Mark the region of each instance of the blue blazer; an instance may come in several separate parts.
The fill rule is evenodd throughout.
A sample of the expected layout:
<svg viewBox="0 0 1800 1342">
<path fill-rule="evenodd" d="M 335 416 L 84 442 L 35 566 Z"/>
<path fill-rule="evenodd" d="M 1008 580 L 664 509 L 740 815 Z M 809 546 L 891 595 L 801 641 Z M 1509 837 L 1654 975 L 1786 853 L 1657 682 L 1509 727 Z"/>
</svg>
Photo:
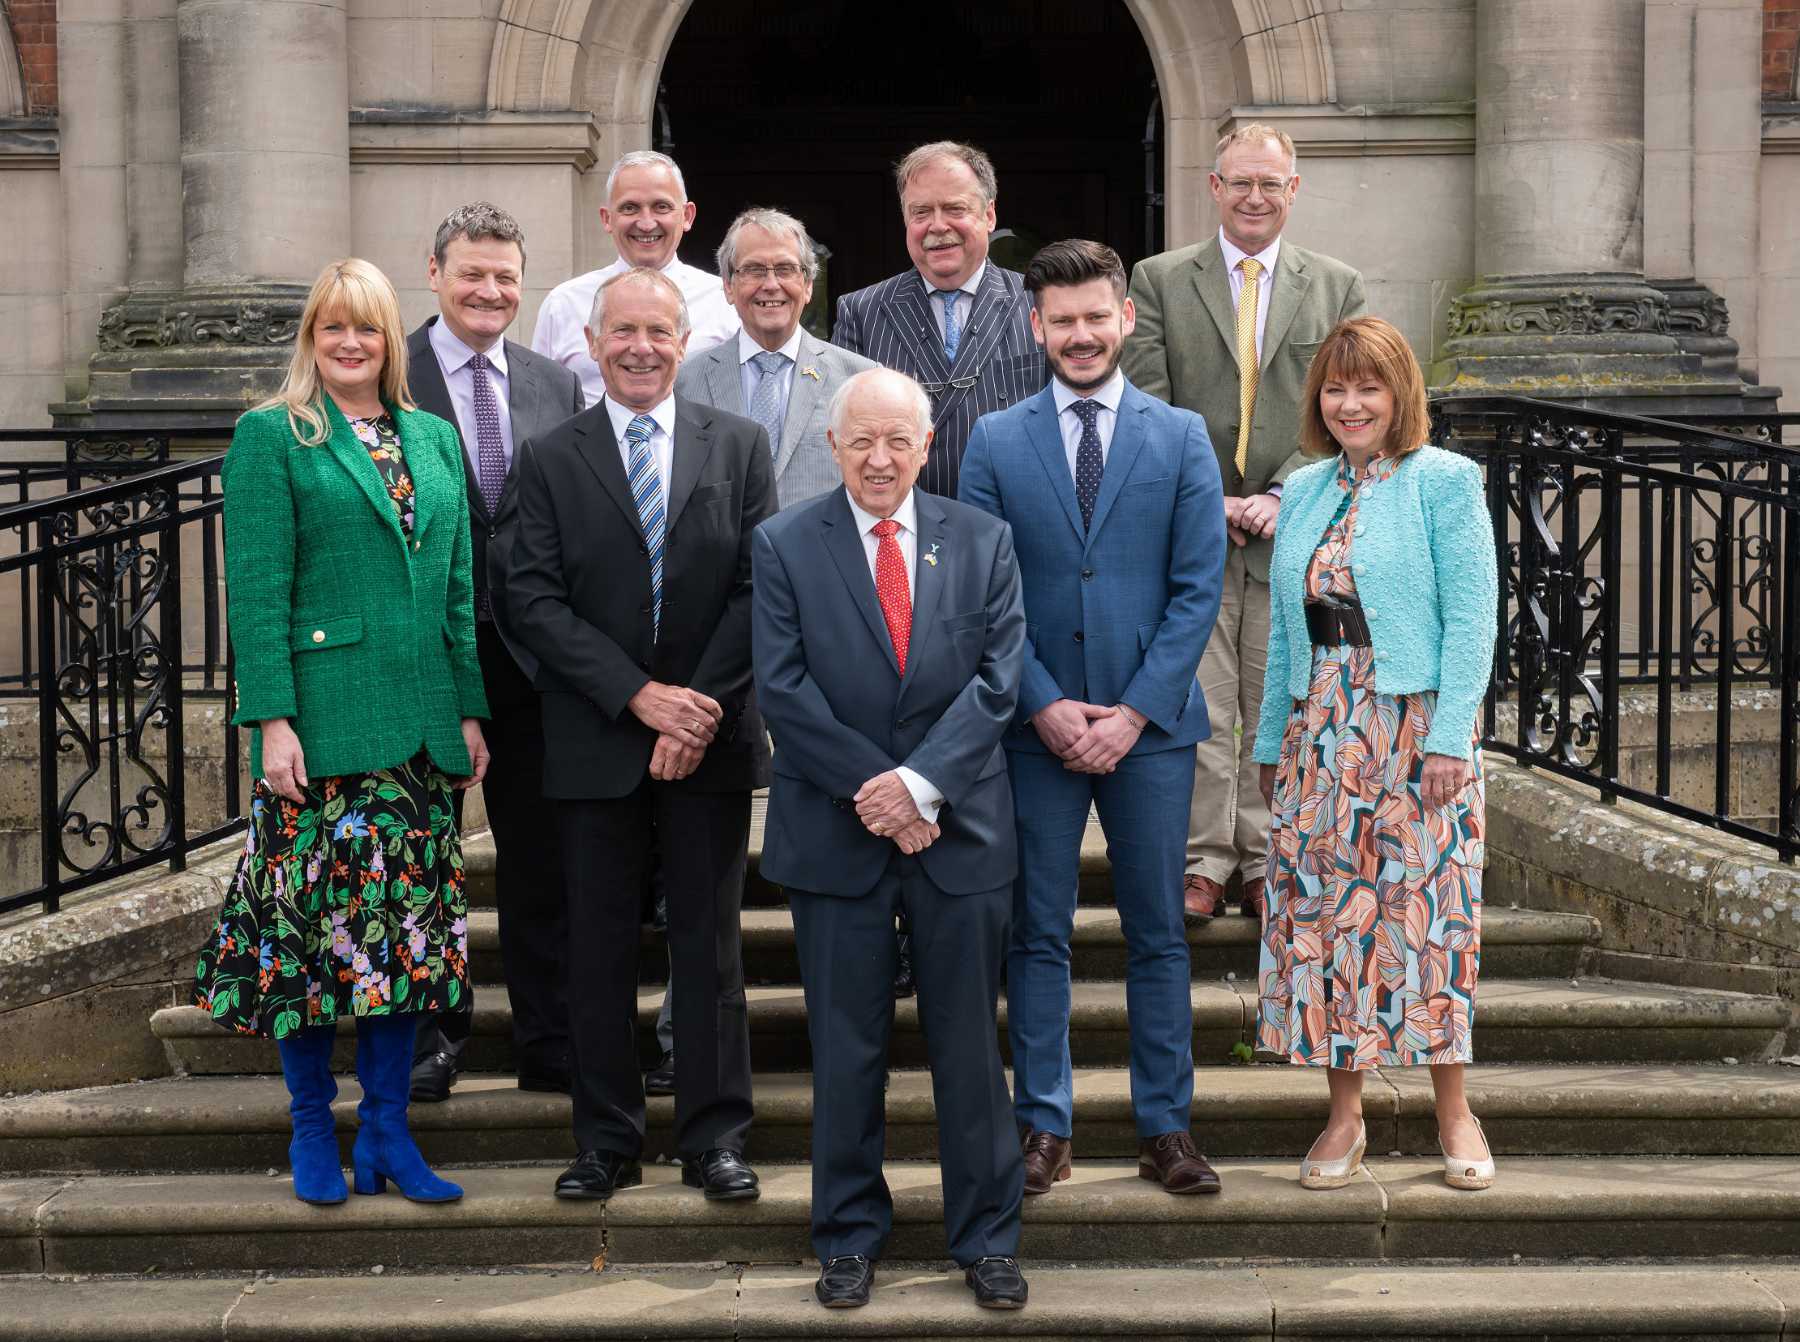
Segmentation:
<svg viewBox="0 0 1800 1342">
<path fill-rule="evenodd" d="M 1221 478 L 1203 417 L 1152 398 L 1127 383 L 1090 527 L 1084 532 L 1051 388 L 976 423 L 963 461 L 961 499 L 1012 524 L 1022 574 L 1027 625 L 1024 673 L 1016 718 L 1005 742 L 1009 749 L 1047 751 L 1028 719 L 1048 704 L 1063 697 L 1099 704 L 1127 703 L 1149 719 L 1133 753 L 1191 747 L 1211 734 L 1195 672 L 1219 611 L 1226 543 Z"/>
<path fill-rule="evenodd" d="M 1475 724 L 1492 672 L 1497 626 L 1497 555 L 1479 466 L 1465 457 L 1428 445 L 1405 457 L 1387 480 L 1362 486 L 1352 550 L 1352 572 L 1370 631 L 1377 693 L 1398 695 L 1436 689 L 1439 697 L 1424 751 L 1469 760 Z M 1277 764 L 1283 732 L 1294 701 L 1308 696 L 1312 653 L 1304 613 L 1305 576 L 1317 547 L 1344 497 L 1338 481 L 1341 460 L 1335 456 L 1296 470 L 1285 482 L 1270 568 L 1271 627 L 1264 696 L 1253 756 L 1262 763 Z"/>
<path fill-rule="evenodd" d="M 868 779 L 906 764 L 941 791 L 940 837 L 917 858 L 932 883 L 949 894 L 971 894 L 1005 887 L 1016 876 L 1017 856 L 1011 789 L 1000 740 L 1016 706 L 1025 624 L 1010 529 L 977 511 L 915 489 L 920 562 L 916 573 L 911 638 L 904 677 L 899 672 L 863 545 L 843 488 L 771 517 L 753 535 L 752 645 L 758 702 L 776 743 L 760 871 L 773 882 L 814 893 L 861 897 L 872 890 L 898 848 L 864 828 L 850 799 Z"/>
</svg>

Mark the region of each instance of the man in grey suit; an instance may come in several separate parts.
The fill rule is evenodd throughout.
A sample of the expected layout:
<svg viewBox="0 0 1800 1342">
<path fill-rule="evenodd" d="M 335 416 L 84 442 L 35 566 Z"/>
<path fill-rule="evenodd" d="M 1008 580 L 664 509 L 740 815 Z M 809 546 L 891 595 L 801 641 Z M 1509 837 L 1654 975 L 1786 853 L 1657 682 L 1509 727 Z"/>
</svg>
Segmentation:
<svg viewBox="0 0 1800 1342">
<path fill-rule="evenodd" d="M 1191 922 L 1223 911 L 1226 884 L 1234 871 L 1241 876 L 1244 913 L 1261 916 L 1270 821 L 1250 748 L 1263 692 L 1269 625 L 1268 563 L 1283 481 L 1299 463 L 1300 394 L 1315 350 L 1336 324 L 1365 312 L 1364 286 L 1358 272 L 1335 259 L 1289 244 L 1280 236 L 1300 185 L 1293 142 L 1280 130 L 1253 122 L 1220 139 L 1210 184 L 1221 224 L 1216 237 L 1139 262 L 1129 286 L 1137 327 L 1125 343 L 1122 367 L 1130 381 L 1145 392 L 1204 416 L 1223 480 L 1228 540 L 1219 616 L 1198 670 L 1213 734 L 1197 748 L 1183 904 Z"/>
<path fill-rule="evenodd" d="M 440 311 L 410 334 L 407 344 L 410 389 L 422 408 L 458 426 L 462 438 L 471 528 L 478 655 L 492 716 L 485 733 L 493 759 L 482 790 L 497 848 L 496 881 L 504 976 L 511 999 L 515 1061 L 522 1090 L 569 1091 L 569 1030 L 565 995 L 563 871 L 553 813 L 542 801 L 543 736 L 529 653 L 517 660 L 502 635 L 505 612 L 503 585 L 490 581 L 490 560 L 502 571 L 516 516 L 514 459 L 518 446 L 581 411 L 585 401 L 575 373 L 502 336 L 518 313 L 525 257 L 523 232 L 511 215 L 484 201 L 453 210 L 437 230 L 427 272 Z M 416 1101 L 443 1101 L 454 1082 L 471 1024 L 468 1009 L 420 1022 L 410 1097 Z M 454 798 L 460 826 L 463 792 Z"/>
<path fill-rule="evenodd" d="M 811 238 L 801 221 L 777 210 L 757 208 L 742 212 L 732 223 L 716 255 L 724 290 L 743 323 L 736 337 L 689 358 L 678 371 L 675 389 L 680 396 L 756 420 L 769 436 L 779 507 L 786 508 L 842 485 L 827 437 L 826 409 L 836 388 L 857 372 L 876 366 L 872 361 L 819 340 L 799 325 L 817 278 L 817 260 Z"/>
</svg>

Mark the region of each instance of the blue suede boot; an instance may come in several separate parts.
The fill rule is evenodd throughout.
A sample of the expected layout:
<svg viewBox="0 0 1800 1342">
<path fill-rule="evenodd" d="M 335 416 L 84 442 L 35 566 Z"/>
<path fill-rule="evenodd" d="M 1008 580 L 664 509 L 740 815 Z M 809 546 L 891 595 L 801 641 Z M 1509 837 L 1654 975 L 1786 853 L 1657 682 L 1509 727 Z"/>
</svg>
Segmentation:
<svg viewBox="0 0 1800 1342">
<path fill-rule="evenodd" d="M 298 1030 L 278 1041 L 284 1076 L 289 1092 L 292 1135 L 289 1151 L 295 1195 L 302 1201 L 319 1205 L 339 1204 L 347 1200 L 347 1188 L 341 1165 L 334 1120 L 330 1107 L 338 1092 L 331 1070 L 331 1058 L 336 1032 L 333 1026 L 316 1026 Z"/>
<path fill-rule="evenodd" d="M 355 1192 L 364 1196 L 383 1193 L 390 1178 L 407 1199 L 422 1202 L 449 1202 L 463 1197 L 462 1187 L 436 1177 L 427 1166 L 408 1130 L 407 1113 L 416 1021 L 415 1014 L 358 1017 L 357 1072 L 364 1096 L 358 1110 L 360 1126 L 352 1153 Z"/>
</svg>

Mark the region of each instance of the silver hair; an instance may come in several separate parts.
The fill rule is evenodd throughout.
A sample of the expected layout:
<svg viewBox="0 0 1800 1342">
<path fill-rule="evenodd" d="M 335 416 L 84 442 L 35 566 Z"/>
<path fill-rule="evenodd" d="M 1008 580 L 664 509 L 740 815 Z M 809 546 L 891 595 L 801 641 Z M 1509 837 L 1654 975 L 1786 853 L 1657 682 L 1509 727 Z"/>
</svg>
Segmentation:
<svg viewBox="0 0 1800 1342">
<path fill-rule="evenodd" d="M 841 384 L 830 399 L 827 410 L 827 423 L 834 440 L 840 437 L 849 402 L 857 390 L 873 380 L 894 379 L 904 384 L 914 408 L 921 442 L 932 429 L 933 411 L 930 398 L 919 382 L 904 372 L 878 367 L 859 372 Z"/>
<path fill-rule="evenodd" d="M 604 331 L 605 296 L 609 290 L 623 283 L 649 284 L 662 289 L 674 298 L 677 306 L 677 337 L 685 337 L 691 330 L 690 314 L 684 297 L 678 285 L 662 272 L 648 267 L 635 267 L 623 271 L 604 281 L 596 292 L 589 315 L 589 329 L 597 334 Z"/>
<path fill-rule="evenodd" d="M 510 214 L 486 201 L 476 201 L 458 207 L 451 211 L 439 225 L 434 239 L 433 254 L 441 270 L 445 265 L 448 244 L 459 238 L 474 242 L 489 240 L 514 243 L 520 250 L 522 269 L 525 261 L 525 244 L 523 229 Z"/>
<path fill-rule="evenodd" d="M 635 150 L 622 155 L 611 168 L 605 184 L 605 199 L 610 204 L 618 176 L 622 170 L 632 167 L 665 167 L 673 176 L 682 202 L 688 200 L 684 177 L 675 160 L 663 153 L 651 150 Z"/>
<path fill-rule="evenodd" d="M 903 202 L 909 179 L 933 163 L 946 160 L 961 163 L 969 169 L 975 178 L 984 205 L 993 203 L 997 197 L 997 176 L 991 159 L 985 152 L 974 146 L 959 142 L 945 140 L 922 145 L 912 150 L 895 166 L 896 191 Z"/>
<path fill-rule="evenodd" d="M 737 244 L 743 228 L 755 226 L 771 233 L 790 237 L 798 247 L 800 264 L 808 282 L 816 279 L 818 264 L 814 244 L 803 223 L 795 217 L 771 208 L 753 207 L 742 212 L 734 219 L 716 253 L 716 262 L 720 276 L 728 280 L 736 269 Z"/>
</svg>

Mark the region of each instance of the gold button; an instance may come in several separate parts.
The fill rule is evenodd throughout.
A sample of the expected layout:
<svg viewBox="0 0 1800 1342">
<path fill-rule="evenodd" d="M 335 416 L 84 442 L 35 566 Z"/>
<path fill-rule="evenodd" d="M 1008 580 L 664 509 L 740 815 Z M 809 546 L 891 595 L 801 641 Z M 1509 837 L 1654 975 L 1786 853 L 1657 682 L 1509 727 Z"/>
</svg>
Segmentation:
<svg viewBox="0 0 1800 1342">
<path fill-rule="evenodd" d="M 412 549 L 416 552 L 421 548 L 421 542 L 415 541 Z"/>
<path fill-rule="evenodd" d="M 316 629 L 311 635 L 313 643 L 321 643 L 325 641 L 326 635 L 324 629 Z"/>
</svg>

